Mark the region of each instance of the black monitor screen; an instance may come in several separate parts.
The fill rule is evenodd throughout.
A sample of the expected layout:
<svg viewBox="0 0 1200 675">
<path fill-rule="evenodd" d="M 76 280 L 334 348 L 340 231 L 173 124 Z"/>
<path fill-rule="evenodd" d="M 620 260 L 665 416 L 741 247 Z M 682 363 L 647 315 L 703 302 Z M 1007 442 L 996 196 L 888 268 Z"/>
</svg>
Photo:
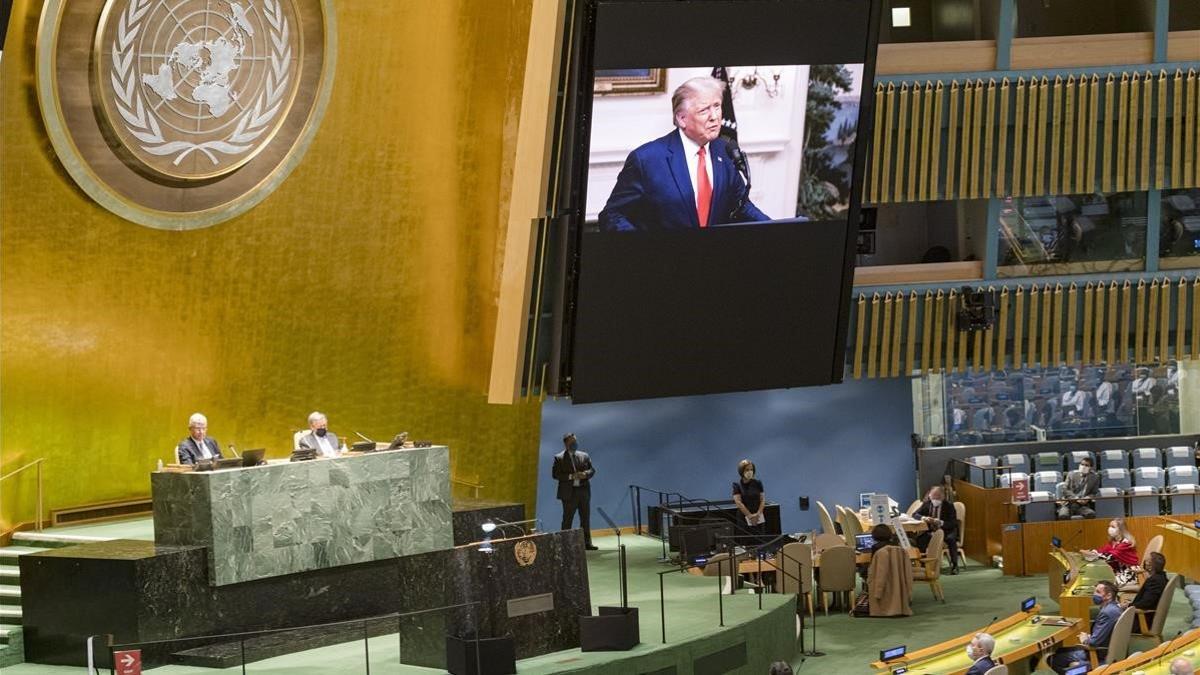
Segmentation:
<svg viewBox="0 0 1200 675">
<path fill-rule="evenodd" d="M 825 384 L 842 380 L 849 293 L 865 151 L 862 134 L 871 109 L 874 49 L 871 31 L 872 0 L 596 0 L 590 100 L 580 124 L 591 126 L 580 170 L 584 191 L 576 238 L 578 274 L 571 354 L 571 395 L 576 403 Z"/>
<path fill-rule="evenodd" d="M 1029 597 L 1021 603 L 1021 611 L 1026 612 L 1032 611 L 1036 604 L 1036 597 Z"/>
<path fill-rule="evenodd" d="M 885 662 L 903 657 L 906 653 L 906 647 L 904 645 L 886 649 L 880 651 L 880 660 Z"/>
</svg>

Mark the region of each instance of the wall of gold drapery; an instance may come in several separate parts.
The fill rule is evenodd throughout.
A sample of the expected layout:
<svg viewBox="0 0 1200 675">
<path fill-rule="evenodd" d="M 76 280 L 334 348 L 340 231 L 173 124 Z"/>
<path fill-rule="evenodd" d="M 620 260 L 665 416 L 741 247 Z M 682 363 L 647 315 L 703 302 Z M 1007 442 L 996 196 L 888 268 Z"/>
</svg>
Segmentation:
<svg viewBox="0 0 1200 675">
<path fill-rule="evenodd" d="M 1195 67 L 1171 69 L 1017 75 L 931 80 L 918 78 L 876 84 L 876 107 L 865 200 L 875 204 L 918 201 L 1134 191 L 1200 186 L 1200 84 Z"/>
<path fill-rule="evenodd" d="M 963 302 L 962 289 L 861 293 L 854 299 L 850 369 L 854 378 L 901 377 L 930 372 L 984 372 L 1008 368 L 1047 367 L 1109 363 L 1162 363 L 1171 359 L 1200 358 L 1200 276 L 1190 277 L 1060 283 L 1005 283 L 970 288 L 994 294 L 995 320 L 991 329 L 970 332 L 957 329 L 956 316 Z"/>
<path fill-rule="evenodd" d="M 32 58 L 41 1 L 15 0 L 0 75 L 0 186 L 0 349 L 0 475 L 44 456 L 48 509 L 146 496 L 156 459 L 169 459 L 194 410 L 208 414 L 211 435 L 223 444 L 267 448 L 270 456 L 285 456 L 310 410 L 324 410 L 335 432 L 387 437 L 400 431 L 451 446 L 454 476 L 485 485 L 481 497 L 535 502 L 540 408 L 536 401 L 493 407 L 486 402 L 507 205 L 531 9 L 527 0 L 394 0 L 387 2 L 337 0 L 338 68 L 328 112 L 301 164 L 275 192 L 249 213 L 210 228 L 184 232 L 152 230 L 123 220 L 90 201 L 59 164 L 40 120 Z M 28 471 L 0 486 L 0 529 L 34 518 L 34 475 Z"/>
</svg>

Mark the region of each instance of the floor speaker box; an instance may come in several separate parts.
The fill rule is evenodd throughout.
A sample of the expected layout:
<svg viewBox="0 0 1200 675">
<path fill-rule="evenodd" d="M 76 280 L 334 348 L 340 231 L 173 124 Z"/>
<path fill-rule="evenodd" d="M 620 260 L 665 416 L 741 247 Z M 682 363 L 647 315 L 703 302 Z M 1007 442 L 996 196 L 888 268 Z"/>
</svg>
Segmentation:
<svg viewBox="0 0 1200 675">
<path fill-rule="evenodd" d="M 453 675 L 508 675 L 517 673 L 515 662 L 515 651 L 512 639 L 508 637 L 478 639 L 464 638 L 448 635 L 446 639 L 446 670 Z"/>
<path fill-rule="evenodd" d="M 631 649 L 640 642 L 638 611 L 635 607 L 624 608 L 620 607 L 600 607 L 598 616 L 580 616 L 581 651 L 625 651 Z"/>
</svg>

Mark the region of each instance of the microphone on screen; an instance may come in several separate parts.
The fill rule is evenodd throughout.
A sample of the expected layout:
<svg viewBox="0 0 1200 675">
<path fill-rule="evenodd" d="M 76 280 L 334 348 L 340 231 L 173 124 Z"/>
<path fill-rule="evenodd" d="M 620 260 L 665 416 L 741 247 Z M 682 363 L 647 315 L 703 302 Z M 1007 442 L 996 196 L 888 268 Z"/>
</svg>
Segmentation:
<svg viewBox="0 0 1200 675">
<path fill-rule="evenodd" d="M 736 168 L 745 178 L 747 185 L 750 185 L 750 174 L 747 155 L 739 146 L 736 141 L 727 138 L 726 143 L 726 152 Z"/>
</svg>

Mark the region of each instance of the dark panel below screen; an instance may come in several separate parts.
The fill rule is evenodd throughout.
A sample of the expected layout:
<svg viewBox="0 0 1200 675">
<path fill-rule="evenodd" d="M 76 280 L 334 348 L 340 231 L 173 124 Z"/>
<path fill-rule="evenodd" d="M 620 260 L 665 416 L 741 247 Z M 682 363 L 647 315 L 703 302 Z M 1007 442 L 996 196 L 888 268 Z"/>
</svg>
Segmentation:
<svg viewBox="0 0 1200 675">
<path fill-rule="evenodd" d="M 867 36 L 870 2 L 866 0 L 664 0 L 602 2 L 597 4 L 594 67 L 599 69 L 757 64 L 766 65 L 861 63 L 866 60 Z"/>
<path fill-rule="evenodd" d="M 838 222 L 785 222 L 667 233 L 585 233 L 575 341 L 572 400 L 578 403 L 828 384 L 834 381 L 842 353 L 835 344 L 844 260 L 846 223 Z"/>
</svg>

